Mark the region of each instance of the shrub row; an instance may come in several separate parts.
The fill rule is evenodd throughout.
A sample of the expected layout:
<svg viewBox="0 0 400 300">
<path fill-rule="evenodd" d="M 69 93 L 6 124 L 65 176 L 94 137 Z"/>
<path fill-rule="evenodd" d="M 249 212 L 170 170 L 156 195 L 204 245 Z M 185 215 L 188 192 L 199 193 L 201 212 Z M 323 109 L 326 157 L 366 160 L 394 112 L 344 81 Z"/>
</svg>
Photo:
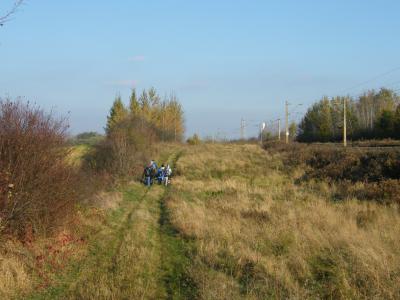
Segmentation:
<svg viewBox="0 0 400 300">
<path fill-rule="evenodd" d="M 68 127 L 65 119 L 58 119 L 35 106 L 17 101 L 4 100 L 0 99 L 0 230 L 5 230 L 20 236 L 28 231 L 49 231 L 62 221 L 72 211 L 79 196 L 82 179 L 78 171 L 66 163 L 65 159 L 68 154 L 68 147 L 66 147 L 66 131 Z"/>
<path fill-rule="evenodd" d="M 348 191 L 348 193 L 363 199 L 374 199 L 392 202 L 400 202 L 397 195 L 400 191 L 400 150 L 396 148 L 374 148 L 350 147 L 345 149 L 336 144 L 308 144 L 294 143 L 289 145 L 274 143 L 266 143 L 264 146 L 266 150 L 272 154 L 281 153 L 285 164 L 290 169 L 297 168 L 301 166 L 305 169 L 304 175 L 299 181 L 307 181 L 312 179 L 332 181 L 340 184 L 343 189 L 341 193 L 343 197 Z M 354 193 L 350 193 L 351 186 L 358 182 L 362 182 L 365 188 Z"/>
</svg>

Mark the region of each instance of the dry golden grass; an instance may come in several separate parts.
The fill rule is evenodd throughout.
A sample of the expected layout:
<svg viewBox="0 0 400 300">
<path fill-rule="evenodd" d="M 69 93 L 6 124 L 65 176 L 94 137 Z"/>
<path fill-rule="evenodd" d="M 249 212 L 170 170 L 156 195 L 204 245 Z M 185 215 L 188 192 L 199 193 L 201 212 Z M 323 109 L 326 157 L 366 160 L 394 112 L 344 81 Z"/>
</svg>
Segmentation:
<svg viewBox="0 0 400 300">
<path fill-rule="evenodd" d="M 138 182 L 133 181 L 112 192 L 99 192 L 88 198 L 71 218 L 59 234 L 49 237 L 37 237 L 26 244 L 17 241 L 0 244 L 0 299 L 12 299 L 20 297 L 30 299 L 152 299 L 167 298 L 167 292 L 163 282 L 167 270 L 162 270 L 162 257 L 165 253 L 159 221 L 160 217 L 160 201 L 164 196 L 165 188 L 157 186 L 149 190 Z M 160 146 L 156 153 L 164 163 L 170 162 L 170 153 L 178 150 L 178 145 L 166 144 Z M 81 147 L 75 147 L 72 156 L 67 159 L 73 164 L 80 160 L 86 150 Z"/>
<path fill-rule="evenodd" d="M 85 155 L 90 151 L 91 146 L 87 145 L 77 145 L 69 147 L 69 152 L 67 157 L 66 158 L 66 162 L 71 165 L 77 168 L 81 167 L 83 162 L 82 160 Z"/>
<path fill-rule="evenodd" d="M 300 174 L 301 170 L 289 177 L 280 171 L 282 164 L 278 154 L 272 157 L 255 145 L 202 145 L 188 148 L 178 162 L 178 173 L 183 175 L 174 179 L 174 198 L 168 202 L 174 224 L 182 234 L 195 240 L 197 251 L 193 261 L 192 277 L 196 278 L 202 299 L 328 298 L 339 299 L 379 298 L 384 299 L 395 299 L 400 297 L 400 219 L 398 206 L 383 206 L 373 203 L 364 203 L 351 199 L 335 203 L 331 198 L 331 186 L 317 182 L 302 186 L 294 184 L 294 178 Z"/>
<path fill-rule="evenodd" d="M 158 225 L 158 214 L 150 212 L 158 210 L 158 200 L 162 192 L 161 188 L 154 188 L 145 197 L 144 190 L 136 184 L 128 192 L 136 194 L 134 199 L 125 199 L 110 221 L 106 226 L 102 226 L 92 246 L 92 252 L 82 263 L 77 274 L 72 278 L 67 290 L 63 289 L 56 295 L 64 299 L 154 299 L 165 298 L 165 292 L 159 284 L 161 279 L 158 277 L 160 261 L 159 236 L 157 231 Z"/>
<path fill-rule="evenodd" d="M 32 277 L 29 275 L 29 271 L 27 265 L 22 262 L 18 255 L 24 255 L 24 253 L 21 253 L 21 249 L 18 244 L 10 241 L 3 245 L 3 252 L 0 257 L 0 299 L 9 299 L 16 296 L 17 292 L 23 292 L 29 291 L 33 283 Z"/>
<path fill-rule="evenodd" d="M 26 298 L 30 294 L 34 292 L 40 291 L 56 282 L 57 276 L 67 270 L 69 264 L 81 260 L 88 252 L 88 244 L 87 237 L 96 234 L 103 229 L 107 227 L 107 212 L 117 208 L 121 204 L 122 198 L 122 194 L 118 192 L 100 192 L 90 200 L 90 206 L 83 210 L 79 210 L 76 215 L 71 217 L 64 227 L 50 237 L 40 236 L 30 237 L 22 242 L 18 240 L 14 240 L 10 237 L 4 236 L 0 248 L 0 299 Z"/>
<path fill-rule="evenodd" d="M 115 192 L 107 192 L 101 191 L 93 196 L 91 199 L 88 199 L 88 203 L 93 205 L 98 208 L 107 210 L 110 209 L 116 209 L 121 203 L 123 199 L 123 196 L 121 192 L 113 191 Z"/>
<path fill-rule="evenodd" d="M 87 244 L 82 245 L 73 260 L 80 263 L 71 264 L 58 282 L 55 278 L 56 269 L 49 273 L 51 289 L 45 289 L 34 295 L 34 299 L 153 299 L 185 298 L 189 294 L 204 299 L 394 299 L 400 298 L 400 216 L 398 206 L 386 206 L 349 199 L 338 202 L 332 200 L 339 186 L 332 186 L 325 182 L 313 181 L 300 185 L 295 184 L 295 179 L 302 175 L 302 170 L 295 170 L 289 176 L 284 171 L 280 154 L 269 155 L 256 145 L 236 145 L 205 144 L 196 146 L 161 145 L 158 154 L 161 163 L 171 160 L 170 152 L 181 153 L 170 188 L 153 187 L 148 191 L 138 183 L 132 183 L 120 192 L 103 193 L 92 199 L 88 209 L 79 211 L 75 236 L 87 236 Z M 8 242 L 1 247 L 0 264 L 0 298 L 6 299 L 29 294 L 41 281 L 33 272 L 36 254 L 48 248 L 38 242 L 30 252 L 17 243 Z"/>
</svg>

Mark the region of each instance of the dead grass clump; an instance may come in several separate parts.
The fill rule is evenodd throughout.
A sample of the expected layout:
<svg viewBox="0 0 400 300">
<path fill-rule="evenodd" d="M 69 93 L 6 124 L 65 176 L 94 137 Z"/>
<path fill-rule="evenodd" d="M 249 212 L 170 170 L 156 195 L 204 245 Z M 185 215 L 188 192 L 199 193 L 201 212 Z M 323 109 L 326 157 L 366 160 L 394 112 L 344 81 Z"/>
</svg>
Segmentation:
<svg viewBox="0 0 400 300">
<path fill-rule="evenodd" d="M 106 192 L 102 191 L 93 196 L 92 198 L 88 200 L 88 205 L 93 205 L 98 208 L 108 210 L 108 209 L 112 209 L 112 210 L 117 208 L 121 202 L 123 198 L 123 196 L 121 192 Z"/>
<path fill-rule="evenodd" d="M 257 221 L 258 222 L 268 222 L 270 218 L 269 214 L 270 213 L 266 211 L 262 211 L 255 209 L 248 209 L 250 210 L 243 211 L 241 212 L 241 216 L 246 219 L 253 219 Z"/>
<path fill-rule="evenodd" d="M 33 281 L 26 264 L 23 263 L 16 255 L 12 255 L 12 252 L 18 247 L 13 242 L 9 241 L 7 244 L 2 247 L 0 262 L 0 297 L 3 299 L 10 299 L 16 297 L 18 293 L 23 293 L 30 290 L 33 284 Z"/>
</svg>

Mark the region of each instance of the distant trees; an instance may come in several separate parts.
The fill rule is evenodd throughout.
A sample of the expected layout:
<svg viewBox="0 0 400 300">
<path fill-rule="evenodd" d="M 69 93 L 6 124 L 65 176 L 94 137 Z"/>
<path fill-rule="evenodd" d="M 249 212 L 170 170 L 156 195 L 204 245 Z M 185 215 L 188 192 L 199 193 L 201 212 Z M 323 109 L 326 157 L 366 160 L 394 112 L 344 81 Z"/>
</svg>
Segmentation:
<svg viewBox="0 0 400 300">
<path fill-rule="evenodd" d="M 332 98 L 324 97 L 308 109 L 299 126 L 299 133 L 298 140 L 306 142 L 320 141 L 323 142 L 340 140 L 342 138 L 343 122 L 343 113 L 344 103 L 346 103 L 347 131 L 348 136 L 354 139 L 373 138 L 393 138 L 400 137 L 396 132 L 396 128 L 400 128 L 400 110 L 398 109 L 400 101 L 399 97 L 395 92 L 388 89 L 383 88 L 377 92 L 372 90 L 365 93 L 355 100 L 349 97 L 336 97 Z"/>
<path fill-rule="evenodd" d="M 125 108 L 120 96 L 117 96 L 110 110 L 110 113 L 107 120 L 106 132 L 109 133 L 115 125 L 127 119 L 135 119 L 134 124 L 139 118 L 141 127 L 149 126 L 156 130 L 158 135 L 158 138 L 163 141 L 182 141 L 184 133 L 184 118 L 182 106 L 175 95 L 173 94 L 169 97 L 162 100 L 154 88 L 150 88 L 149 91 L 143 90 L 138 99 L 137 97 L 136 90 L 133 88 L 129 101 L 129 106 Z"/>
<path fill-rule="evenodd" d="M 104 136 L 96 132 L 91 132 L 93 131 L 89 132 L 83 132 L 70 139 L 70 143 L 74 144 L 75 145 L 94 145 L 98 143 L 103 139 L 104 139 Z"/>
<path fill-rule="evenodd" d="M 197 145 L 201 144 L 202 141 L 201 140 L 199 136 L 195 133 L 191 138 L 190 136 L 187 140 L 187 143 L 190 145 Z"/>
</svg>

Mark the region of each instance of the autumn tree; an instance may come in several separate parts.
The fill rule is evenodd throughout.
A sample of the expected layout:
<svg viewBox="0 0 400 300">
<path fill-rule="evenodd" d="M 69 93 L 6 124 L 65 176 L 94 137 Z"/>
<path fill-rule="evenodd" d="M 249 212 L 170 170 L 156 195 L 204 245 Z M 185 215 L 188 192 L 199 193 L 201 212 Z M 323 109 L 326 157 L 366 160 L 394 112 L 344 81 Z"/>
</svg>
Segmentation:
<svg viewBox="0 0 400 300">
<path fill-rule="evenodd" d="M 125 107 L 120 96 L 117 96 L 115 99 L 113 104 L 110 110 L 109 117 L 108 115 L 107 120 L 106 131 L 108 135 L 112 129 L 119 123 L 123 121 L 127 118 L 128 114 L 128 110 Z"/>
<path fill-rule="evenodd" d="M 129 109 L 125 108 L 120 96 L 117 97 L 114 102 L 109 115 L 106 129 L 108 133 L 116 124 L 120 123 L 126 119 L 129 119 L 136 124 L 140 125 L 142 129 L 146 127 L 152 127 L 157 134 L 159 140 L 166 141 L 182 141 L 184 134 L 184 119 L 182 106 L 179 101 L 176 95 L 172 94 L 162 100 L 155 88 L 151 87 L 148 91 L 143 90 L 137 99 L 136 90 L 132 90 L 129 101 Z"/>
<path fill-rule="evenodd" d="M 129 112 L 132 116 L 133 115 L 139 116 L 141 112 L 140 104 L 137 98 L 136 94 L 136 90 L 134 89 L 132 89 L 131 95 L 129 101 Z"/>
<path fill-rule="evenodd" d="M 150 109 L 151 111 L 150 103 L 147 91 L 144 89 L 141 94 L 139 98 L 139 102 L 141 113 L 141 117 L 145 120 L 149 121 L 150 119 L 150 114 L 151 116 Z"/>
</svg>

